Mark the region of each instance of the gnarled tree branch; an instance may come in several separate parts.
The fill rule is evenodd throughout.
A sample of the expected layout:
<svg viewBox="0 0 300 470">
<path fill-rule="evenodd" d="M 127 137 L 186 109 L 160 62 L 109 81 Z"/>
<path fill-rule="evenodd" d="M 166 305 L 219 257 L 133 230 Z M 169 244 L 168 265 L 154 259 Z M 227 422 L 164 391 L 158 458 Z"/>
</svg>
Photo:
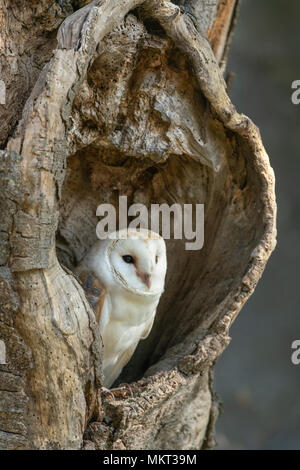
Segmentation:
<svg viewBox="0 0 300 470">
<path fill-rule="evenodd" d="M 6 409 L 0 415 L 2 448 L 80 448 L 84 434 L 99 449 L 175 448 L 188 449 L 211 445 L 213 421 L 216 414 L 211 375 L 213 365 L 228 343 L 230 325 L 255 288 L 275 243 L 275 214 L 274 177 L 257 128 L 246 116 L 237 113 L 226 92 L 226 86 L 210 44 L 193 20 L 177 6 L 164 0 L 104 0 L 92 2 L 66 19 L 59 29 L 57 46 L 50 61 L 45 65 L 25 105 L 21 121 L 2 154 L 1 177 L 4 244 L 1 255 L 1 299 L 3 310 L 0 326 L 0 337 L 7 344 L 8 364 L 0 367 L 0 383 Z M 60 265 L 56 253 L 57 248 L 60 262 L 72 269 L 95 239 L 95 207 L 104 200 L 116 203 L 117 193 L 125 192 L 133 202 L 204 203 L 206 208 L 205 247 L 199 252 L 185 252 L 184 241 L 168 242 L 169 268 L 166 291 L 151 336 L 140 345 L 123 375 L 123 380 L 130 381 L 133 397 L 125 388 L 115 400 L 101 388 L 101 340 L 94 316 L 81 287 L 69 270 Z M 146 24 L 129 12 L 136 8 Z"/>
</svg>

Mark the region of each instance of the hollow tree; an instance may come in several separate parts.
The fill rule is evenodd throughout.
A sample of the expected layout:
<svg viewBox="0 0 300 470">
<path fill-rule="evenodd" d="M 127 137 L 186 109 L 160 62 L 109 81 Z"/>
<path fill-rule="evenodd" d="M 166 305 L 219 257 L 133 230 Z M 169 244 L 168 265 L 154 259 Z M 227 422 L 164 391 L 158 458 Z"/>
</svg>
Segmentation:
<svg viewBox="0 0 300 470">
<path fill-rule="evenodd" d="M 238 113 L 229 99 L 223 77 L 229 40 L 237 7 L 236 0 L 193 0 L 170 2 L 163 0 L 30 1 L 1 0 L 1 79 L 6 88 L 6 104 L 1 104 L 0 139 L 1 143 L 0 184 L 1 197 L 0 340 L 6 351 L 6 363 L 0 365 L 0 447 L 6 449 L 42 448 L 151 449 L 186 449 L 209 448 L 214 445 L 213 432 L 218 407 L 213 388 L 213 365 L 228 343 L 230 325 L 255 288 L 275 243 L 275 214 L 274 177 L 257 128 L 247 117 Z M 168 270 L 166 287 L 151 335 L 140 344 L 119 381 L 131 384 L 112 395 L 101 387 L 101 359 L 102 345 L 93 310 L 72 270 L 96 239 L 96 207 L 105 201 L 117 205 L 119 195 L 126 195 L 130 203 L 205 204 L 205 242 L 202 251 L 186 251 L 182 240 L 167 240 Z"/>
</svg>

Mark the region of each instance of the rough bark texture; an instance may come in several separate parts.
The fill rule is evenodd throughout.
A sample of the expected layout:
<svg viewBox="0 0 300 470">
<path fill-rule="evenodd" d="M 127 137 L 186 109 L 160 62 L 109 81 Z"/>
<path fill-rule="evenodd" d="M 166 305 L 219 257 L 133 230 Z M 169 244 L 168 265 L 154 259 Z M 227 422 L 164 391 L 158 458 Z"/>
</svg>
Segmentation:
<svg viewBox="0 0 300 470">
<path fill-rule="evenodd" d="M 7 348 L 7 365 L 0 365 L 0 448 L 81 448 L 84 436 L 87 446 L 102 449 L 192 449 L 213 447 L 213 426 L 218 410 L 212 387 L 212 367 L 228 343 L 230 325 L 256 286 L 275 243 L 275 206 L 273 173 L 256 127 L 248 118 L 237 113 L 226 93 L 226 86 L 217 62 L 222 65 L 236 5 L 232 0 L 219 2 L 202 0 L 185 2 L 185 12 L 173 3 L 162 0 L 103 0 L 91 2 L 63 2 L 59 5 L 32 1 L 26 10 L 18 13 L 17 2 L 3 2 L 3 35 L 5 46 L 1 58 L 3 79 L 7 84 L 7 106 L 1 110 L 5 122 L 0 129 L 3 146 L 0 164 L 2 221 L 1 246 L 0 338 Z M 119 381 L 131 383 L 131 392 L 125 388 L 113 397 L 101 388 L 101 341 L 93 312 L 71 271 L 95 240 L 96 208 L 102 201 L 117 204 L 119 195 L 127 195 L 130 203 L 205 203 L 205 245 L 201 251 L 185 251 L 184 241 L 167 241 L 169 263 L 166 289 L 150 337 L 141 343 Z M 56 31 L 63 18 L 80 6 L 59 28 L 56 41 Z M 11 65 L 6 60 L 10 50 L 15 58 Z M 207 33 L 212 42 L 216 58 L 206 38 Z M 9 34 L 16 26 L 20 35 Z M 29 34 L 24 25 L 33 26 Z"/>
</svg>

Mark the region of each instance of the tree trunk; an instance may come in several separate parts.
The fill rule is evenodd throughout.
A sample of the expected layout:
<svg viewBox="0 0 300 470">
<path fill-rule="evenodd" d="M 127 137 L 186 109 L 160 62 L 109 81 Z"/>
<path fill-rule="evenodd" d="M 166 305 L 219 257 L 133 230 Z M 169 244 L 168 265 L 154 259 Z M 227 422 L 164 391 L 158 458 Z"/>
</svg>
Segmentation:
<svg viewBox="0 0 300 470">
<path fill-rule="evenodd" d="M 1 105 L 0 141 L 2 146 L 0 166 L 1 196 L 0 340 L 6 351 L 6 364 L 0 365 L 0 449 L 78 449 L 83 447 L 102 449 L 189 449 L 208 448 L 214 445 L 213 430 L 218 408 L 212 385 L 213 365 L 228 343 L 230 325 L 255 288 L 275 243 L 275 216 L 274 177 L 257 128 L 246 116 L 238 114 L 227 95 L 222 75 L 237 5 L 235 0 L 192 0 L 172 3 L 164 0 L 128 0 L 64 1 L 29 0 L 23 8 L 17 0 L 1 0 L 1 77 L 6 87 L 6 105 Z M 202 251 L 185 251 L 185 240 L 167 240 L 168 266 L 166 289 L 150 336 L 140 344 L 119 381 L 131 384 L 114 396 L 101 388 L 101 341 L 94 314 L 72 270 L 96 239 L 96 207 L 105 201 L 117 205 L 119 195 L 127 195 L 130 203 L 203 203 L 205 207 L 205 242 Z M 185 3 L 181 10 L 176 4 Z"/>
</svg>

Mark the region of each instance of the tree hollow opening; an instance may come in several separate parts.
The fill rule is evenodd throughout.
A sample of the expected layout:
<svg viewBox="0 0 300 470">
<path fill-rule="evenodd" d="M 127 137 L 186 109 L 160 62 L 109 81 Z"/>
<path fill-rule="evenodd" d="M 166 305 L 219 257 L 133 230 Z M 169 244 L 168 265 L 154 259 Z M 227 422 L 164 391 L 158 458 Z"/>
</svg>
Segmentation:
<svg viewBox="0 0 300 470">
<path fill-rule="evenodd" d="M 121 382 L 137 380 L 173 346 L 180 343 L 193 332 L 209 329 L 213 322 L 222 315 L 222 305 L 229 293 L 239 286 L 251 260 L 251 254 L 263 232 L 260 216 L 262 205 L 257 199 L 260 184 L 252 167 L 251 154 L 243 139 L 226 130 L 223 125 L 214 115 L 198 87 L 190 65 L 171 40 L 161 34 L 152 33 L 132 15 L 128 15 L 122 23 L 102 41 L 96 58 L 89 68 L 86 78 L 77 89 L 71 112 L 68 140 L 71 153 L 68 160 L 60 207 L 60 220 L 57 235 L 57 250 L 60 261 L 72 270 L 96 240 L 96 208 L 103 203 L 112 203 L 118 212 L 119 196 L 128 196 L 128 205 L 141 202 L 150 210 L 151 204 L 205 204 L 205 241 L 202 250 L 188 251 L 184 248 L 187 240 L 167 240 L 168 267 L 165 292 L 161 299 L 152 332 L 145 341 L 141 341 L 133 357 L 120 378 Z"/>
</svg>

